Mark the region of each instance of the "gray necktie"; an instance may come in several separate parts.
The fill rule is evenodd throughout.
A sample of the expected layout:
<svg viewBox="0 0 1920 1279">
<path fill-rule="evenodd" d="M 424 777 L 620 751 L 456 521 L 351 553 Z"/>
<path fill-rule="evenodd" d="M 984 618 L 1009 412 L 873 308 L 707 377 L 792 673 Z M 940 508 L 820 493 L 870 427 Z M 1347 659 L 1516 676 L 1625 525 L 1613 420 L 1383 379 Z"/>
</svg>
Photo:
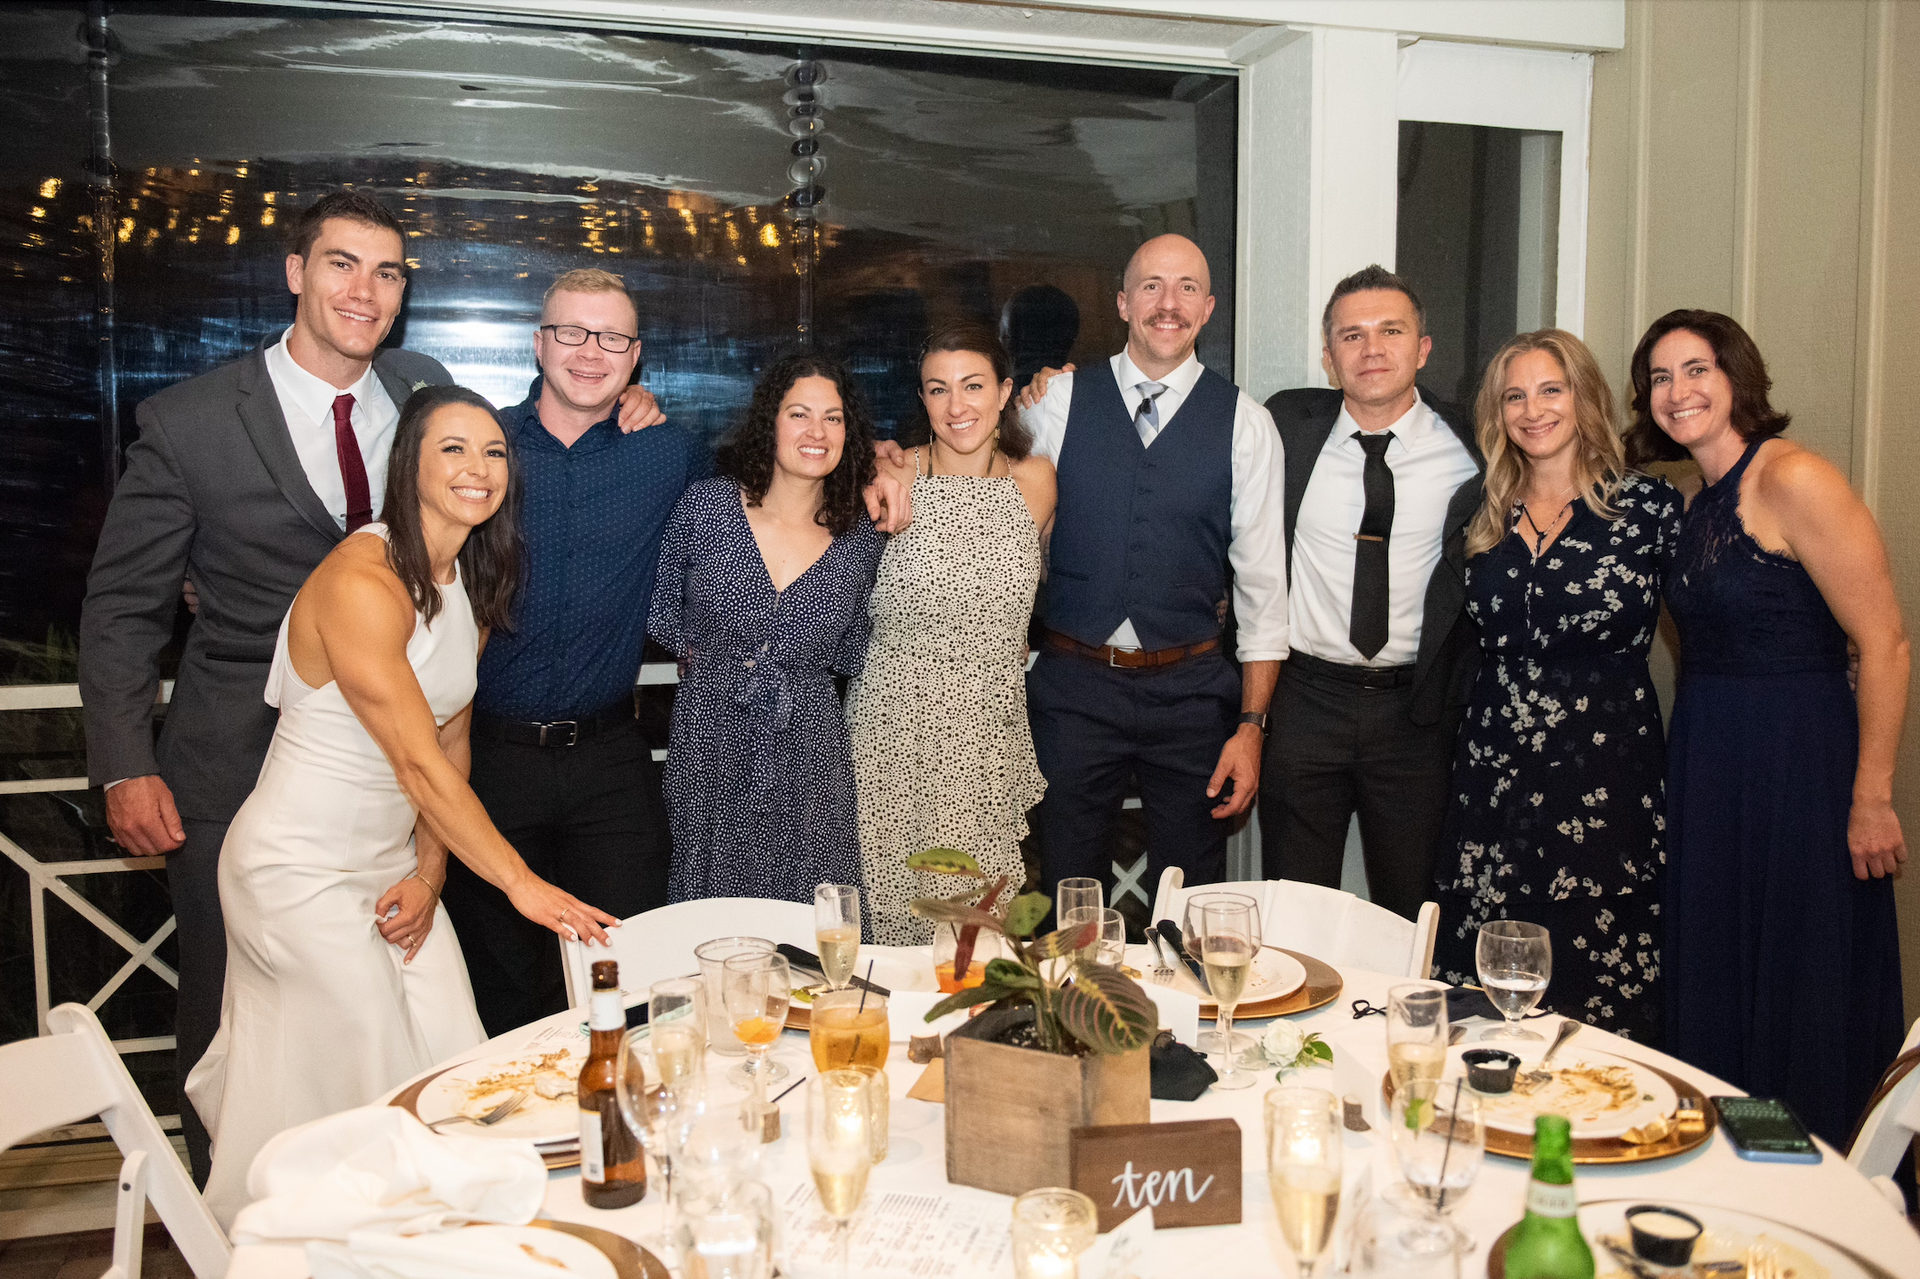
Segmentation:
<svg viewBox="0 0 1920 1279">
<path fill-rule="evenodd" d="M 1159 432 L 1161 424 L 1157 406 L 1157 399 L 1167 388 L 1165 384 L 1152 381 L 1142 381 L 1133 388 L 1143 396 L 1134 416 L 1134 424 L 1143 446 L 1150 446 Z"/>
</svg>

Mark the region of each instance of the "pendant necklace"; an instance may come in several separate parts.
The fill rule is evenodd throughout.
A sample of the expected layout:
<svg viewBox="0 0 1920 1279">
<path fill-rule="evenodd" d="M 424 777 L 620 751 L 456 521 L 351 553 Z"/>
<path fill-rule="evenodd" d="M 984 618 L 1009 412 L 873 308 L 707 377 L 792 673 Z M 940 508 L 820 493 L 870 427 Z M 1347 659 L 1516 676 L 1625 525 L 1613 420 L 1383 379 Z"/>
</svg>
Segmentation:
<svg viewBox="0 0 1920 1279">
<path fill-rule="evenodd" d="M 1558 527 L 1562 518 L 1566 516 L 1578 497 L 1577 490 L 1570 486 L 1566 491 L 1573 494 L 1544 529 L 1534 519 L 1526 503 L 1519 503 L 1520 516 L 1532 530 L 1533 542 L 1533 558 L 1537 559 L 1543 552 L 1544 545 L 1554 529 Z"/>
</svg>

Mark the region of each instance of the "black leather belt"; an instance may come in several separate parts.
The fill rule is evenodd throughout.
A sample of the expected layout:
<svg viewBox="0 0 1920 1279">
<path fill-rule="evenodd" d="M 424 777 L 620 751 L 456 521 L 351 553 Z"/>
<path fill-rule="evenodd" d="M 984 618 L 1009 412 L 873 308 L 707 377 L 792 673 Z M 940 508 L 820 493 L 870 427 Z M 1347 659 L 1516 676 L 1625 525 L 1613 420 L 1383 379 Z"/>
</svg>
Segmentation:
<svg viewBox="0 0 1920 1279">
<path fill-rule="evenodd" d="M 1417 668 L 1413 664 L 1388 667 L 1372 667 L 1332 662 L 1294 649 L 1284 665 L 1299 673 L 1319 676 L 1373 690 L 1389 690 L 1411 686 Z"/>
<path fill-rule="evenodd" d="M 624 723 L 634 722 L 636 712 L 632 695 L 628 695 L 591 714 L 575 720 L 560 720 L 545 722 L 524 722 L 507 720 L 474 712 L 473 730 L 490 738 L 508 743 L 544 747 L 572 747 Z"/>
</svg>

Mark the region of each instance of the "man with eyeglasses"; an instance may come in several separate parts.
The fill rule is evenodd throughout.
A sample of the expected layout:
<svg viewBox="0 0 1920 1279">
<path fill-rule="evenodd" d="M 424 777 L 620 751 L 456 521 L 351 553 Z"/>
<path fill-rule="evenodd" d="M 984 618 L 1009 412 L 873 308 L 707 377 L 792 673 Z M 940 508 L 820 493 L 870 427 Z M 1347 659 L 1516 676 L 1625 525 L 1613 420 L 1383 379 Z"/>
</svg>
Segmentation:
<svg viewBox="0 0 1920 1279">
<path fill-rule="evenodd" d="M 618 275 L 582 268 L 558 276 L 545 295 L 534 351 L 539 371 L 524 402 L 499 414 L 522 469 L 526 577 L 513 628 L 491 633 L 480 662 L 471 734 L 471 783 L 495 824 L 536 873 L 623 918 L 665 903 L 670 849 L 657 769 L 636 721 L 634 696 L 662 531 L 687 483 L 704 472 L 704 456 L 687 433 L 668 422 L 623 434 L 614 415 L 641 357 L 637 307 Z M 551 933 L 522 919 L 502 893 L 451 858 L 443 899 L 459 933 L 482 1022 L 494 1036 L 566 1007 L 564 981 Z"/>
</svg>

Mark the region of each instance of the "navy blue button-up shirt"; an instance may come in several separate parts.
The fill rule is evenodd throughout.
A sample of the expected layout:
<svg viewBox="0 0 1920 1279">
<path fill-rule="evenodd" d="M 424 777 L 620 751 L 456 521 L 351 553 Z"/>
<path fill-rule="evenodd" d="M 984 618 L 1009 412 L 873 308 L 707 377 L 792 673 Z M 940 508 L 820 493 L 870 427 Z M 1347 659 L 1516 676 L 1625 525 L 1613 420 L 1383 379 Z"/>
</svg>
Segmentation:
<svg viewBox="0 0 1920 1279">
<path fill-rule="evenodd" d="M 594 425 L 569 448 L 553 437 L 539 421 L 540 378 L 535 379 L 525 402 L 499 413 L 504 430 L 511 436 L 523 477 L 523 529 L 528 561 L 525 584 L 516 601 L 514 628 L 493 631 L 480 662 L 475 707 L 478 712 L 516 721 L 540 722 L 580 718 L 629 693 L 639 672 L 663 531 L 687 485 L 707 472 L 705 451 L 685 432 L 668 422 L 623 436 L 611 418 Z"/>
</svg>

